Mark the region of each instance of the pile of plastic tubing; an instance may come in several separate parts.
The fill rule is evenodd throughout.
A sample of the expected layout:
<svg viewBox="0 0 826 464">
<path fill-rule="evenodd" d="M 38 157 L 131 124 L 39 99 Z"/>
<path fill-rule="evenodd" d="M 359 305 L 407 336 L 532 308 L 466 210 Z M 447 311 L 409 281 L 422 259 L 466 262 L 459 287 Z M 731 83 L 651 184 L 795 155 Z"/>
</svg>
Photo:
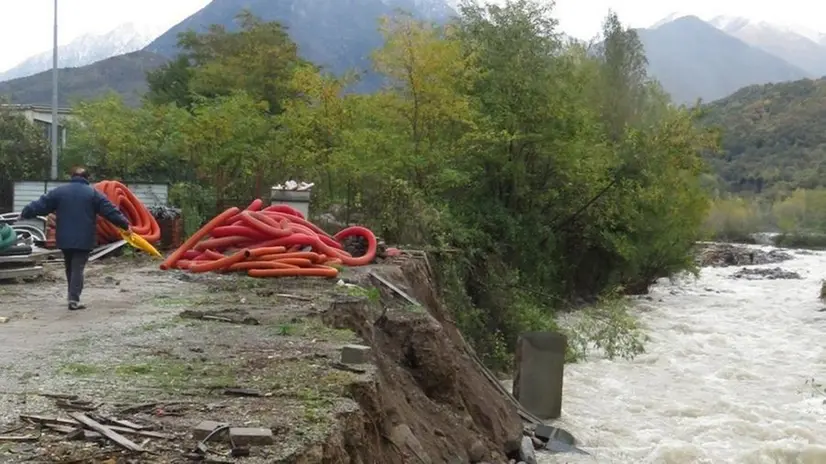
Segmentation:
<svg viewBox="0 0 826 464">
<path fill-rule="evenodd" d="M 157 243 L 161 237 L 160 226 L 147 208 L 125 185 L 117 181 L 105 180 L 94 184 L 94 188 L 104 194 L 127 218 L 134 233 L 142 237 L 150 243 Z M 119 241 L 122 237 L 117 227 L 101 217 L 98 217 L 96 227 L 98 243 L 102 245 Z M 54 228 L 55 224 L 55 217 L 52 213 L 48 218 L 47 227 Z"/>
<path fill-rule="evenodd" d="M 161 263 L 161 270 L 180 269 L 195 273 L 212 272 L 244 272 L 253 277 L 337 277 L 341 266 L 360 266 L 370 264 L 376 256 L 377 244 L 375 236 L 369 229 L 359 226 L 348 227 L 331 236 L 305 218 L 302 213 L 286 205 L 275 205 L 264 208 L 264 203 L 259 198 L 242 211 L 238 208 L 230 208 L 212 219 Z M 367 252 L 362 256 L 354 257 L 343 249 L 343 241 L 354 236 L 363 237 L 368 242 Z"/>
</svg>

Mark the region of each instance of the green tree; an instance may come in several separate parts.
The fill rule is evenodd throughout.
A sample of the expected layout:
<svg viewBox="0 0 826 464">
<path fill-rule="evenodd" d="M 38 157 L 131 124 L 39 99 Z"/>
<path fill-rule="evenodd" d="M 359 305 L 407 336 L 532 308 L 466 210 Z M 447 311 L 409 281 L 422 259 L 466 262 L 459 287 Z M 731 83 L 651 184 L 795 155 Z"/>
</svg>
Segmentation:
<svg viewBox="0 0 826 464">
<path fill-rule="evenodd" d="M 49 169 L 50 150 L 47 139 L 44 135 L 43 131 L 30 122 L 21 114 L 15 112 L 11 109 L 2 105 L 4 101 L 0 100 L 0 181 L 10 181 L 31 178 L 45 178 Z"/>
<path fill-rule="evenodd" d="M 270 114 L 279 114 L 285 101 L 298 96 L 290 86 L 291 75 L 297 68 L 310 65 L 298 56 L 297 46 L 290 38 L 283 26 L 276 22 L 265 22 L 252 15 L 248 10 L 244 10 L 236 17 L 240 27 L 238 32 L 229 32 L 223 26 L 212 25 L 204 35 L 189 31 L 179 36 L 179 45 L 182 50 L 181 57 L 148 76 L 150 91 L 147 99 L 154 103 L 175 103 L 183 107 L 191 107 L 193 94 L 208 98 L 230 95 L 239 90 L 243 90 L 254 98 L 267 102 Z"/>
</svg>

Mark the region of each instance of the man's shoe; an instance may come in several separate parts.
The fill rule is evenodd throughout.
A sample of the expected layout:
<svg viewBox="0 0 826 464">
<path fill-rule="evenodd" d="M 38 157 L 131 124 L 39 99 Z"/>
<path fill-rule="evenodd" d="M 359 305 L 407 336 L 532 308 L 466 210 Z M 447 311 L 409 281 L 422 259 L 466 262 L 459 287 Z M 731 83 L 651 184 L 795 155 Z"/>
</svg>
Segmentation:
<svg viewBox="0 0 826 464">
<path fill-rule="evenodd" d="M 81 310 L 86 308 L 86 306 L 78 302 L 69 302 L 68 305 L 68 309 L 71 310 Z"/>
</svg>

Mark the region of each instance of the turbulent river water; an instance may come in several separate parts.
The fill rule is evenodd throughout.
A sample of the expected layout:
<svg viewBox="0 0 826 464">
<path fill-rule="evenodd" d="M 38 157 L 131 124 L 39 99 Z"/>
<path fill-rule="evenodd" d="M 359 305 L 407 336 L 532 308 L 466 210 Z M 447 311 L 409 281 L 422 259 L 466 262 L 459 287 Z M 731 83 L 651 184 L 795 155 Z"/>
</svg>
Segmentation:
<svg viewBox="0 0 826 464">
<path fill-rule="evenodd" d="M 826 312 L 818 312 L 825 307 L 818 299 L 821 282 L 826 276 L 826 253 L 792 252 L 794 260 L 754 267 L 775 268 L 799 272 L 801 280 L 751 280 L 730 278 L 741 267 L 703 268 L 699 280 L 692 277 L 657 283 L 649 298 L 640 300 L 636 310 L 650 337 L 645 353 L 632 361 L 597 359 L 565 366 L 563 418 L 555 423 L 573 433 L 581 447 L 592 456 L 540 454 L 539 463 L 826 463 L 826 393 L 813 382 L 826 384 Z"/>
</svg>

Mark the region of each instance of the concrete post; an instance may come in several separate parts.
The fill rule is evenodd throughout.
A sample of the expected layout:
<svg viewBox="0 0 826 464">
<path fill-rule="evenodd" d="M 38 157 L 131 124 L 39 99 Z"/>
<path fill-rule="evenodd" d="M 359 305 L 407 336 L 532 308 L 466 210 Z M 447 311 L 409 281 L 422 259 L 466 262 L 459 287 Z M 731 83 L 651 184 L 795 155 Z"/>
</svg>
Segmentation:
<svg viewBox="0 0 826 464">
<path fill-rule="evenodd" d="M 530 332 L 521 335 L 518 340 L 515 358 L 516 369 L 513 385 L 513 395 L 527 410 L 543 420 L 560 418 L 561 414 L 563 383 L 564 364 L 567 345 L 567 339 L 563 334 L 547 332 Z"/>
</svg>

